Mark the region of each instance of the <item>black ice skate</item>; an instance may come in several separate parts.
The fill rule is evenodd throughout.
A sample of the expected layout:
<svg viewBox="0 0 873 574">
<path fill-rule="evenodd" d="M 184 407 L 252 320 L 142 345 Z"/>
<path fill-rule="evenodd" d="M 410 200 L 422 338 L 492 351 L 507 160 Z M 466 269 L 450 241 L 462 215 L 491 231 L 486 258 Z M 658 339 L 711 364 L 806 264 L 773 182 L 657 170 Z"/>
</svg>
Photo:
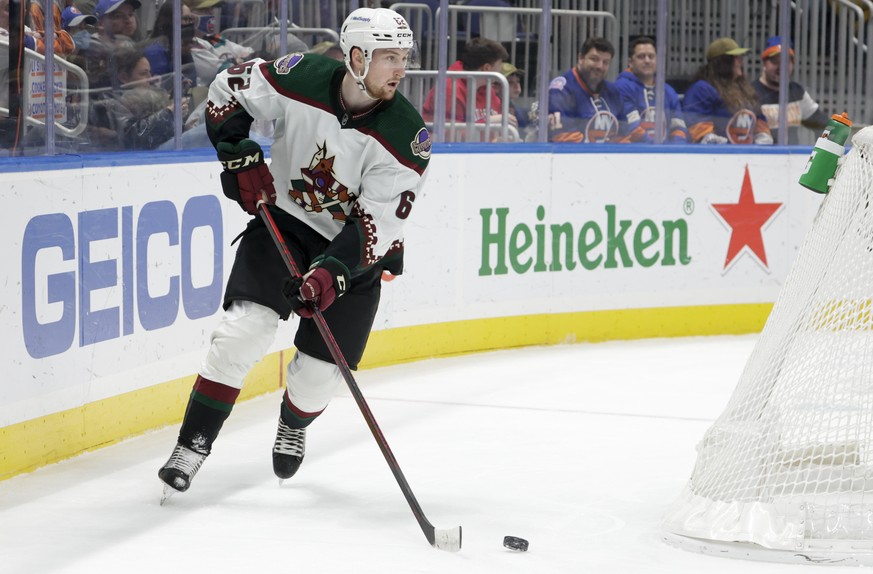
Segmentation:
<svg viewBox="0 0 873 574">
<path fill-rule="evenodd" d="M 277 434 L 273 448 L 272 455 L 274 472 L 281 481 L 290 478 L 296 473 L 304 457 L 306 429 L 293 429 L 287 426 L 280 416 L 278 425 Z"/>
<path fill-rule="evenodd" d="M 193 478 L 201 466 L 207 455 L 192 450 L 178 443 L 168 460 L 158 473 L 159 478 L 164 482 L 164 493 L 161 501 L 162 505 L 174 492 L 184 492 L 188 489 Z"/>
</svg>

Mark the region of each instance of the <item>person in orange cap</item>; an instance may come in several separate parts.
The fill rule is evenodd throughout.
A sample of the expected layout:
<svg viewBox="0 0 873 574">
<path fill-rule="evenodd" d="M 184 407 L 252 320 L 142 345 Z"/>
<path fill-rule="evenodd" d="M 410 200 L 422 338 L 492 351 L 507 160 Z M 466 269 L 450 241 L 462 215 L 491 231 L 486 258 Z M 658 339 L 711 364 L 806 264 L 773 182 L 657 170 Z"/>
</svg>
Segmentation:
<svg viewBox="0 0 873 574">
<path fill-rule="evenodd" d="M 752 82 L 770 129 L 776 139 L 780 115 L 779 96 L 781 65 L 781 55 L 784 42 L 779 35 L 769 38 L 761 55 L 762 61 L 762 71 L 760 77 Z M 828 122 L 829 117 L 821 110 L 819 105 L 801 84 L 789 80 L 787 106 L 788 144 L 799 144 L 799 126 L 803 126 L 820 133 Z M 788 79 L 793 73 L 795 57 L 793 43 L 789 40 L 787 44 L 789 58 Z"/>
</svg>

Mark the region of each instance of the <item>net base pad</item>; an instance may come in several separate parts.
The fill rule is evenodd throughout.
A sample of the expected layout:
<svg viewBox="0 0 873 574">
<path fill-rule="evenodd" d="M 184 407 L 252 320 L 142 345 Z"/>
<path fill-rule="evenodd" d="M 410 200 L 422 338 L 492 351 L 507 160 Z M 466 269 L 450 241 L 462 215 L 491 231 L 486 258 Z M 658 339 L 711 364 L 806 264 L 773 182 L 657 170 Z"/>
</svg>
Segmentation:
<svg viewBox="0 0 873 574">
<path fill-rule="evenodd" d="M 853 541 L 818 541 L 806 544 L 803 550 L 795 551 L 772 549 L 752 543 L 717 541 L 684 536 L 662 530 L 661 535 L 662 540 L 670 545 L 687 551 L 728 558 L 781 563 L 864 567 L 873 565 L 873 550 L 869 546 L 869 541 L 865 544 L 863 549 L 853 548 Z"/>
</svg>

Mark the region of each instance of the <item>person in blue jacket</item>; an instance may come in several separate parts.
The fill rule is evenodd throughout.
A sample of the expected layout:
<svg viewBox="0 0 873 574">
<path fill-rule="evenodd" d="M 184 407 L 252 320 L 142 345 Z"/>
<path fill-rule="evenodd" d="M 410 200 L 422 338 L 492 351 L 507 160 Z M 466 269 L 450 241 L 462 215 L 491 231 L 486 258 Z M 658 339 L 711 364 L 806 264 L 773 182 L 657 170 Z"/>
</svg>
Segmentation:
<svg viewBox="0 0 873 574">
<path fill-rule="evenodd" d="M 656 106 L 655 76 L 656 70 L 656 47 L 653 39 L 642 35 L 631 42 L 629 50 L 630 54 L 628 68 L 619 75 L 614 84 L 628 104 L 638 111 L 644 133 L 643 142 L 655 142 Z M 678 143 L 687 143 L 688 134 L 678 95 L 670 85 L 664 84 L 664 110 L 665 120 L 663 120 L 665 142 Z"/>
<path fill-rule="evenodd" d="M 740 46 L 731 38 L 719 38 L 711 43 L 706 52 L 706 62 L 696 74 L 695 80 L 686 93 L 682 105 L 688 127 L 691 142 L 709 144 L 773 144 L 773 139 L 765 117 L 762 113 L 755 90 L 745 76 L 743 70 L 743 55 L 749 50 Z"/>
<path fill-rule="evenodd" d="M 615 52 L 611 43 L 604 38 L 594 37 L 586 39 L 579 51 L 577 65 L 551 81 L 549 89 L 549 142 L 590 143 L 638 141 L 644 136 L 638 112 L 626 104 L 620 93 L 613 84 L 605 79 Z"/>
</svg>

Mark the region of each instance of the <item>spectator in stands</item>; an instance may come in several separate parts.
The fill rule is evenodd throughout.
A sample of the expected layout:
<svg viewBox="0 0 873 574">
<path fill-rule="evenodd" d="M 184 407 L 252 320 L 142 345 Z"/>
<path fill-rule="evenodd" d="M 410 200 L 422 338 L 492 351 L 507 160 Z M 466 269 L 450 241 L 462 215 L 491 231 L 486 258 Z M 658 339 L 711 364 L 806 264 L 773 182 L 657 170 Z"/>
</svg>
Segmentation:
<svg viewBox="0 0 873 574">
<path fill-rule="evenodd" d="M 767 119 L 770 130 L 776 140 L 780 114 L 779 103 L 779 89 L 780 83 L 782 40 L 779 36 L 769 38 L 762 53 L 762 70 L 760 78 L 752 82 L 764 115 Z M 788 144 L 799 144 L 799 125 L 803 126 L 819 132 L 823 130 L 828 122 L 829 118 L 803 86 L 796 82 L 790 80 L 788 88 L 787 114 Z M 792 42 L 788 48 L 789 60 L 788 79 L 792 75 L 795 56 Z"/>
<path fill-rule="evenodd" d="M 97 40 L 113 48 L 128 47 L 136 41 L 138 26 L 136 12 L 141 6 L 141 2 L 137 0 L 99 0 L 95 8 L 94 14 L 98 21 L 99 32 Z"/>
<path fill-rule="evenodd" d="M 615 82 L 615 86 L 619 91 L 627 104 L 637 110 L 640 116 L 640 125 L 644 131 L 643 142 L 654 142 L 656 121 L 655 79 L 656 69 L 656 49 L 654 40 L 650 37 L 642 36 L 635 39 L 630 43 L 628 68 L 619 75 Z M 664 128 L 664 141 L 674 143 L 687 143 L 688 134 L 678 95 L 672 87 L 664 84 L 664 110 L 666 121 L 661 121 Z"/>
<path fill-rule="evenodd" d="M 682 105 L 688 127 L 690 140 L 695 143 L 772 144 L 773 139 L 766 119 L 761 112 L 754 89 L 744 75 L 742 58 L 749 49 L 740 47 L 732 38 L 724 37 L 711 42 L 706 52 L 706 63 L 700 67 L 691 86 L 686 93 Z"/>
<path fill-rule="evenodd" d="M 74 42 L 69 33 L 62 28 L 62 13 L 60 7 L 52 0 L 48 0 L 52 3 L 53 11 L 53 19 L 54 41 L 53 46 L 55 55 L 63 57 L 73 52 L 75 48 Z M 36 39 L 36 50 L 40 53 L 45 53 L 45 17 L 43 5 L 43 0 L 32 0 L 29 8 L 33 32 Z"/>
<path fill-rule="evenodd" d="M 594 143 L 636 141 L 643 136 L 638 111 L 626 104 L 617 88 L 605 79 L 615 52 L 611 42 L 602 37 L 591 37 L 584 42 L 579 52 L 576 66 L 551 81 L 549 89 L 549 142 Z"/>
<path fill-rule="evenodd" d="M 510 113 L 515 117 L 516 123 L 520 133 L 527 129 L 530 124 L 530 116 L 529 109 L 517 102 L 522 92 L 522 77 L 524 70 L 520 69 L 508 62 L 504 62 L 502 66 L 502 72 L 507 79 L 509 86 L 510 108 Z"/>
<path fill-rule="evenodd" d="M 174 36 L 173 17 L 173 1 L 165 1 L 158 10 L 152 30 L 144 48 L 143 53 L 150 63 L 152 76 L 162 76 L 161 83 L 164 88 L 172 87 L 173 73 L 173 40 Z M 191 53 L 194 37 L 194 28 L 197 18 L 186 4 L 182 3 L 181 8 L 181 60 L 183 77 L 188 88 L 196 84 L 196 74 Z"/>
<path fill-rule="evenodd" d="M 135 13 L 141 6 L 140 0 L 98 0 L 94 14 L 98 21 L 98 32 L 92 35 L 88 48 L 82 53 L 92 89 L 118 87 L 117 71 L 114 59 L 116 52 L 123 48 L 130 48 L 135 46 L 134 38 L 136 34 L 138 25 Z"/>
<path fill-rule="evenodd" d="M 196 18 L 194 43 L 191 53 L 195 65 L 199 85 L 208 86 L 219 72 L 236 64 L 244 62 L 254 56 L 254 50 L 223 38 L 217 31 L 213 9 L 222 0 L 191 0 L 190 8 Z"/>
<path fill-rule="evenodd" d="M 136 48 L 125 47 L 119 49 L 115 57 L 118 74 L 119 89 L 96 101 L 92 107 L 89 119 L 91 133 L 96 147 L 105 149 L 146 150 L 155 149 L 162 143 L 174 137 L 174 104 L 168 92 L 156 86 L 152 77 L 149 60 Z M 182 117 L 187 116 L 187 99 L 182 99 Z"/>
<path fill-rule="evenodd" d="M 0 37 L 8 42 L 9 32 L 9 17 L 10 13 L 9 6 L 9 0 L 0 0 Z M 8 92 L 5 88 L 8 82 L 8 59 L 4 58 L 0 60 L 0 69 L 3 73 L 2 79 L 3 81 L 0 85 L 0 107 L 8 108 Z M 25 48 L 33 50 L 36 48 L 36 40 L 31 29 L 25 25 L 25 33 L 24 40 Z"/>
<path fill-rule="evenodd" d="M 62 13 L 62 28 L 69 33 L 74 42 L 74 49 L 72 53 L 87 50 L 90 44 L 90 39 L 93 31 L 89 29 L 97 24 L 97 18 L 89 14 L 83 14 L 79 9 L 71 5 L 66 7 Z"/>
<path fill-rule="evenodd" d="M 509 57 L 505 48 L 497 42 L 481 37 L 468 41 L 459 60 L 449 66 L 448 71 L 502 72 L 503 63 Z M 487 80 L 473 83 L 478 86 L 475 94 L 474 123 L 502 123 L 500 94 Z M 458 78 L 447 81 L 445 90 L 446 98 L 446 119 L 461 122 L 467 122 L 468 87 L 466 78 Z M 431 88 L 427 96 L 421 114 L 427 123 L 434 121 L 435 89 Z M 507 119 L 510 125 L 516 126 L 515 116 Z M 489 88 L 491 93 L 489 99 L 488 94 Z"/>
</svg>

